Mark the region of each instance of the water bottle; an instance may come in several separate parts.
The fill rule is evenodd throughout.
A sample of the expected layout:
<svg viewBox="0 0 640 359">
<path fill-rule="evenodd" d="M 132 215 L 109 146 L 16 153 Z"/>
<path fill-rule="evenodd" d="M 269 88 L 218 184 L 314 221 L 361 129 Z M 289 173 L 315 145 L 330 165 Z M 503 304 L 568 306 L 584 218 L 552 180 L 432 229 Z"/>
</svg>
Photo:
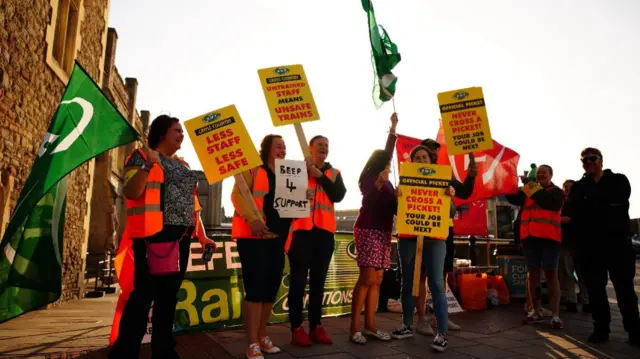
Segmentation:
<svg viewBox="0 0 640 359">
<path fill-rule="evenodd" d="M 535 163 L 532 163 L 530 166 L 531 169 L 528 174 L 528 179 L 532 180 L 536 180 L 536 176 L 537 166 Z"/>
</svg>

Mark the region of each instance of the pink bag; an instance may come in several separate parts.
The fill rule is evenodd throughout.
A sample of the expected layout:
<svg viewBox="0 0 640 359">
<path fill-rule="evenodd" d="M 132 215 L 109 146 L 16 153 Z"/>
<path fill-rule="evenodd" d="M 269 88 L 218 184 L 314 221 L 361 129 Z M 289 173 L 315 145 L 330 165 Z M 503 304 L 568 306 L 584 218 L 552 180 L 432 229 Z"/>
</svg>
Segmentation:
<svg viewBox="0 0 640 359">
<path fill-rule="evenodd" d="M 152 242 L 154 243 L 147 242 L 147 262 L 150 275 L 166 275 L 175 274 L 180 272 L 180 262 L 179 241 L 173 241 L 169 242 Z"/>
</svg>

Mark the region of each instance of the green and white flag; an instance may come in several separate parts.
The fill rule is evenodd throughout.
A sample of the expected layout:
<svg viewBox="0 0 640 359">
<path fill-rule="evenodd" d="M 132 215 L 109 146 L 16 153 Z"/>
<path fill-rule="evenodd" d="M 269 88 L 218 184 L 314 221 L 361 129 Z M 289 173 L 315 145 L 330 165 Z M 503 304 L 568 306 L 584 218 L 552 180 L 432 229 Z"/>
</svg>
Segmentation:
<svg viewBox="0 0 640 359">
<path fill-rule="evenodd" d="M 23 187 L 17 205 L 0 244 L 0 323 L 55 301 L 60 297 L 61 290 L 63 239 L 67 186 L 67 175 L 82 164 L 111 149 L 133 142 L 139 138 L 139 134 L 119 112 L 81 66 L 76 63 L 62 99 L 52 119 L 38 152 L 31 171 Z"/>
<path fill-rule="evenodd" d="M 374 79 L 373 98 L 376 108 L 380 108 L 384 102 L 391 100 L 395 94 L 397 78 L 392 72 L 395 66 L 401 61 L 401 57 L 396 46 L 389 37 L 386 31 L 382 26 L 377 24 L 371 0 L 362 0 L 363 9 L 367 12 L 369 29 L 369 34 L 372 51 L 372 61 L 374 69 Z"/>
</svg>

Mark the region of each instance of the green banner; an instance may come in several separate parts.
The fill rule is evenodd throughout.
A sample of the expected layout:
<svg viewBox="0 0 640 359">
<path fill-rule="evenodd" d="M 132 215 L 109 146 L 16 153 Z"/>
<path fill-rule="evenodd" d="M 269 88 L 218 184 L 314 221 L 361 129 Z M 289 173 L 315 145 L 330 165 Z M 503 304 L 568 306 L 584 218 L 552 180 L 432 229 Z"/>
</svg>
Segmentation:
<svg viewBox="0 0 640 359">
<path fill-rule="evenodd" d="M 227 234 L 215 234 L 209 234 L 218 246 L 211 262 L 206 265 L 201 259 L 202 249 L 199 243 L 192 243 L 188 269 L 179 293 L 175 319 L 176 331 L 207 330 L 224 328 L 242 325 L 242 302 L 244 295 L 241 267 L 236 245 Z M 352 234 L 337 234 L 334 253 L 330 266 L 323 299 L 323 316 L 336 316 L 350 313 L 353 288 L 357 280 L 359 272 L 356 261 L 355 245 Z M 288 305 L 287 300 L 289 281 L 289 264 L 287 258 L 281 284 L 271 317 L 270 323 L 284 322 L 288 321 Z M 308 286 L 304 303 L 305 315 L 308 305 Z"/>
</svg>

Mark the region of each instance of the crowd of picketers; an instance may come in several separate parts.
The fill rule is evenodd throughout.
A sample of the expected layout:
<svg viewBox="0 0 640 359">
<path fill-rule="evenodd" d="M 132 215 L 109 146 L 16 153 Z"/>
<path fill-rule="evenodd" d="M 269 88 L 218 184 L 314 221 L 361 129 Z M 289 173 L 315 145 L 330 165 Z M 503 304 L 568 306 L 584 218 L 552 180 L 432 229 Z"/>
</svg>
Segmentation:
<svg viewBox="0 0 640 359">
<path fill-rule="evenodd" d="M 552 182 L 553 170 L 548 164 L 539 166 L 534 180 L 523 179 L 525 190 L 509 196 L 511 201 L 521 206 L 519 233 L 528 269 L 529 312 L 524 322 L 533 323 L 542 322 L 539 285 L 542 269 L 545 274 L 552 301 L 551 327 L 561 328 L 559 266 L 567 301 L 576 304 L 571 277 L 574 268 L 582 282 L 582 311 L 591 309 L 595 329 L 588 341 L 599 342 L 608 341 L 611 319 L 606 287 L 609 276 L 614 285 L 625 328 L 632 344 L 640 345 L 640 322 L 637 297 L 634 290 L 635 256 L 628 236 L 630 184 L 624 175 L 603 169 L 603 154 L 595 148 L 587 148 L 580 153 L 585 175 L 577 181 L 564 183 L 564 192 Z M 346 191 L 341 172 L 328 162 L 329 138 L 319 135 L 309 141 L 310 155 L 307 159 L 310 216 L 306 218 L 282 218 L 274 207 L 275 189 L 275 160 L 287 157 L 283 136 L 272 134 L 264 137 L 259 148 L 263 165 L 241 175 L 251 191 L 251 198 L 244 197 L 237 181 L 231 194 L 235 211 L 232 223 L 232 239 L 236 241 L 242 267 L 244 296 L 242 313 L 247 340 L 246 358 L 263 359 L 265 353 L 281 352 L 267 334 L 267 326 L 281 282 L 287 255 L 289 260 L 288 306 L 292 345 L 306 347 L 316 344 L 329 345 L 334 342 L 322 324 L 322 305 L 327 275 L 335 247 L 336 218 L 334 205 L 344 198 Z M 178 358 L 172 333 L 178 293 L 188 262 L 191 238 L 197 237 L 203 248 L 215 249 L 216 243 L 208 238 L 200 217 L 196 175 L 177 154 L 185 135 L 178 119 L 162 114 L 151 123 L 147 136 L 148 149 L 138 149 L 126 158 L 124 193 L 127 200 L 127 233 L 131 235 L 136 281 L 122 308 L 116 310 L 110 358 L 137 358 L 153 301 L 151 344 L 154 358 Z M 434 318 L 428 319 L 425 312 L 426 287 L 422 285 L 418 296 L 414 297 L 412 292 L 417 246 L 417 236 L 399 234 L 398 252 L 402 275 L 401 301 L 403 314 L 399 328 L 390 333 L 378 329 L 375 318 L 384 271 L 390 267 L 393 222 L 402 192 L 389 179 L 398 119 L 394 112 L 385 149 L 374 150 L 357 179 L 363 202 L 354 229 L 359 276 L 353 292 L 349 341 L 363 345 L 372 339 L 385 341 L 411 337 L 416 332 L 434 336 L 431 348 L 442 353 L 448 346 L 447 331 L 461 329 L 449 320 L 445 284 L 446 278 L 454 269 L 453 218 L 457 210 L 452 200 L 449 212 L 449 236 L 445 239 L 424 237 L 420 281 L 428 284 L 433 302 Z M 478 171 L 474 156 L 470 154 L 469 170 L 464 181 L 451 180 L 445 195 L 465 199 L 471 196 Z M 432 139 L 427 139 L 410 151 L 410 162 L 436 165 L 440 145 Z M 307 284 L 309 285 L 308 330 L 304 329 L 303 306 Z M 419 319 L 414 327 L 414 307 Z M 364 325 L 359 321 L 364 307 Z"/>
<path fill-rule="evenodd" d="M 609 341 L 611 314 L 606 288 L 610 278 L 615 291 L 624 326 L 631 344 L 640 345 L 640 321 L 637 296 L 634 287 L 636 271 L 636 255 L 631 242 L 630 231 L 629 201 L 631 190 L 630 182 L 626 176 L 603 167 L 603 154 L 597 148 L 587 147 L 579 155 L 585 172 L 579 180 L 565 180 L 561 189 L 552 182 L 553 170 L 549 165 L 542 165 L 537 168 L 535 180 L 544 189 L 528 198 L 523 191 L 507 196 L 508 201 L 522 208 L 515 226 L 515 238 L 520 239 L 528 270 L 527 287 L 527 303 L 528 313 L 523 322 L 532 324 L 543 322 L 540 283 L 542 271 L 545 276 L 550 299 L 552 328 L 563 328 L 560 318 L 560 308 L 563 303 L 567 312 L 591 312 L 594 323 L 594 331 L 588 338 L 588 342 L 599 343 Z M 530 205 L 543 216 L 531 217 L 526 212 Z M 521 179 L 525 187 L 532 180 L 522 175 Z M 538 227 L 538 235 L 531 235 L 531 226 Z M 576 275 L 579 291 L 576 295 Z"/>
</svg>

